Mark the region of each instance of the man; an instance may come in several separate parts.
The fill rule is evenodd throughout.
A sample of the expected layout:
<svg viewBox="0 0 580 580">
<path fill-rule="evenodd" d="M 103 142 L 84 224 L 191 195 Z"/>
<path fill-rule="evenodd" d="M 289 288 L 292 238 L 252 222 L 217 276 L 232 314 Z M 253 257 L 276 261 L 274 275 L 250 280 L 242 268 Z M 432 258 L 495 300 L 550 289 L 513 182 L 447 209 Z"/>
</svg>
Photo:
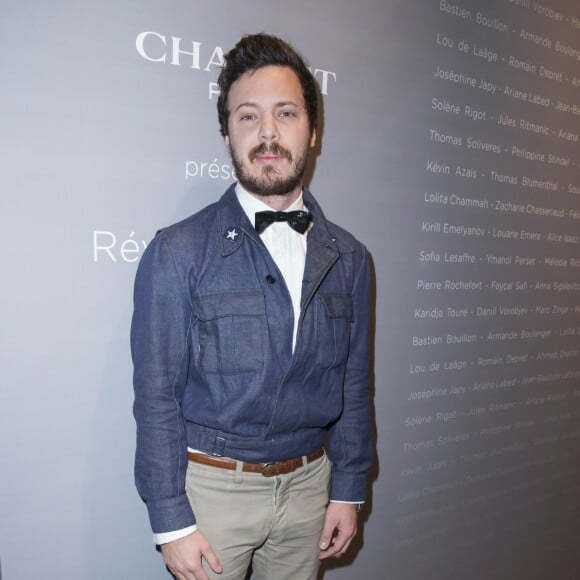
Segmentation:
<svg viewBox="0 0 580 580">
<path fill-rule="evenodd" d="M 244 37 L 227 55 L 218 82 L 221 92 L 217 106 L 221 130 L 239 180 L 219 201 L 187 219 L 159 232 L 143 255 L 136 278 L 132 341 L 137 432 L 136 485 L 147 506 L 154 534 L 169 570 L 179 579 L 243 579 L 250 564 L 257 580 L 314 579 L 319 559 L 344 554 L 357 530 L 357 510 L 365 498 L 365 477 L 371 463 L 368 380 L 369 320 L 369 264 L 365 247 L 346 232 L 326 220 L 311 194 L 302 187 L 308 150 L 316 144 L 317 96 L 315 80 L 293 47 L 275 37 L 262 34 Z"/>
</svg>

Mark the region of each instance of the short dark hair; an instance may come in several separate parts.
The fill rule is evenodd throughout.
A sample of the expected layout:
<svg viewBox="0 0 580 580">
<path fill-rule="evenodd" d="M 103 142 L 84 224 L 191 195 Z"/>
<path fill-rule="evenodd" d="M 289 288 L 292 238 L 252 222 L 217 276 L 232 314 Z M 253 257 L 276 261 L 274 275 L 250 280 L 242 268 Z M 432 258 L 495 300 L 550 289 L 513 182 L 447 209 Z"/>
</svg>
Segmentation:
<svg viewBox="0 0 580 580">
<path fill-rule="evenodd" d="M 263 33 L 245 36 L 224 56 L 225 62 L 217 81 L 220 89 L 217 105 L 221 136 L 228 135 L 228 122 L 229 112 L 227 103 L 229 92 L 233 83 L 245 73 L 250 71 L 254 71 L 267 66 L 281 66 L 291 68 L 296 74 L 301 85 L 309 121 L 310 132 L 317 128 L 318 100 L 316 81 L 299 53 L 288 43 L 276 37 Z"/>
</svg>

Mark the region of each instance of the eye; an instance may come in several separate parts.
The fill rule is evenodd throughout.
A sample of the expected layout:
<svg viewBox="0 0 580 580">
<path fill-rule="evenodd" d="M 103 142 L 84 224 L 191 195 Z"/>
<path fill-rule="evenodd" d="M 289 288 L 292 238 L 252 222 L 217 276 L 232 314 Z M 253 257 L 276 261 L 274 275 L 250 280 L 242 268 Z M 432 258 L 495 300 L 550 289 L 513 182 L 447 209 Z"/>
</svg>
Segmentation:
<svg viewBox="0 0 580 580">
<path fill-rule="evenodd" d="M 283 118 L 292 118 L 296 117 L 296 113 L 294 111 L 288 110 L 283 110 L 279 112 L 279 116 Z"/>
<path fill-rule="evenodd" d="M 255 119 L 256 118 L 255 115 L 248 113 L 240 116 L 240 120 L 243 121 L 251 121 Z"/>
</svg>

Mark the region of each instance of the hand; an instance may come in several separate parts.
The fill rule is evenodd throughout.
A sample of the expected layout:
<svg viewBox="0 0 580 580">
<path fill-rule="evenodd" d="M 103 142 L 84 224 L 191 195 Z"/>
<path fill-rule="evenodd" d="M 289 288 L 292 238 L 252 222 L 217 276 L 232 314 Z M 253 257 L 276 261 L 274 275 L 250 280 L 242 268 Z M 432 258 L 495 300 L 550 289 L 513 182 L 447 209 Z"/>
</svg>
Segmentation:
<svg viewBox="0 0 580 580">
<path fill-rule="evenodd" d="M 173 575 L 179 580 L 209 580 L 209 578 L 203 569 L 202 564 L 202 559 L 205 559 L 213 571 L 220 575 L 222 571 L 222 567 L 210 544 L 200 531 L 195 532 L 177 540 L 162 545 L 161 550 L 165 564 Z"/>
<path fill-rule="evenodd" d="M 357 531 L 357 511 L 355 505 L 346 503 L 331 502 L 327 509 L 325 523 L 320 542 L 320 559 L 325 559 L 332 556 L 338 557 L 344 554 L 348 548 Z"/>
</svg>

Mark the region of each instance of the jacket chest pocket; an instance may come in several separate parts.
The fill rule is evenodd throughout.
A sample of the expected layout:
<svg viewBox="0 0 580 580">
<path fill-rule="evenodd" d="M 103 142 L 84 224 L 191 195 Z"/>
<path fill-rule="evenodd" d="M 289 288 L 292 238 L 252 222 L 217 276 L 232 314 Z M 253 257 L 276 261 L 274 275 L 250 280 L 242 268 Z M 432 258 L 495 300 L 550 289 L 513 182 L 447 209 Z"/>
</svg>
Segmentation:
<svg viewBox="0 0 580 580">
<path fill-rule="evenodd" d="M 264 357 L 265 303 L 263 292 L 259 290 L 243 290 L 198 297 L 193 300 L 193 307 L 198 319 L 199 331 L 199 363 L 202 370 L 207 373 L 232 374 L 244 372 L 257 371 L 263 368 Z"/>
<path fill-rule="evenodd" d="M 317 337 L 318 359 L 322 367 L 327 368 L 339 366 L 345 363 L 348 356 L 351 326 L 353 319 L 353 309 L 352 296 L 348 294 L 328 293 L 319 293 L 318 298 Z"/>
</svg>

